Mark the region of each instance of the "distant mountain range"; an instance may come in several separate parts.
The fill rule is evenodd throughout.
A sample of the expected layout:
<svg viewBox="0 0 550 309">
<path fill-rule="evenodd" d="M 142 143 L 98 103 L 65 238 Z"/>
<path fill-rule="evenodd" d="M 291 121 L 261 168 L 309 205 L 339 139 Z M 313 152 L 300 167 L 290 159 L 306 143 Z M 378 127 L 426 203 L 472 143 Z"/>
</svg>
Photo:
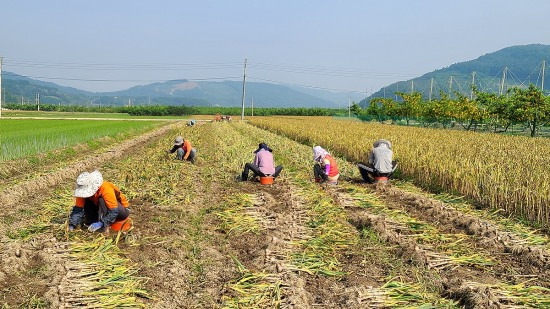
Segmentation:
<svg viewBox="0 0 550 309">
<path fill-rule="evenodd" d="M 439 97 L 439 91 L 450 92 L 457 91 L 464 94 L 470 94 L 472 81 L 479 90 L 499 93 L 515 85 L 541 84 L 541 64 L 543 60 L 550 60 L 550 45 L 532 44 L 505 48 L 498 51 L 486 54 L 474 60 L 454 64 L 409 80 L 397 82 L 384 87 L 367 98 L 357 93 L 344 93 L 304 87 L 255 82 L 246 82 L 246 105 L 250 106 L 253 98 L 256 107 L 327 107 L 334 108 L 347 106 L 349 99 L 365 106 L 369 104 L 370 99 L 378 97 L 394 97 L 397 91 L 405 92 L 420 91 L 427 99 L 431 93 L 433 98 Z M 114 92 L 91 92 L 42 81 L 3 71 L 2 85 L 6 102 L 20 102 L 22 97 L 24 102 L 34 103 L 36 95 L 40 94 L 41 103 L 61 104 L 126 105 L 130 101 L 132 105 L 152 104 L 157 105 L 231 106 L 241 106 L 242 81 L 195 81 L 184 79 L 148 84 Z M 545 79 L 546 89 L 550 88 L 550 70 L 546 70 Z"/>
<path fill-rule="evenodd" d="M 467 95 L 471 93 L 472 81 L 479 90 L 497 93 L 505 92 L 509 88 L 515 86 L 527 86 L 531 83 L 541 86 L 542 60 L 550 61 L 550 45 L 531 44 L 525 45 L 508 47 L 495 52 L 485 54 L 477 59 L 453 64 L 448 67 L 437 70 L 409 80 L 396 82 L 385 87 L 358 103 L 362 106 L 367 106 L 372 98 L 385 97 L 395 98 L 395 91 L 405 92 L 420 91 L 426 99 L 432 94 L 433 98 L 439 97 L 439 92 L 451 93 L 455 91 Z M 550 89 L 550 65 L 546 62 L 545 86 Z"/>
<path fill-rule="evenodd" d="M 242 99 L 242 81 L 222 81 L 218 82 L 206 81 L 174 80 L 133 87 L 120 91 L 95 93 L 58 85 L 54 83 L 37 80 L 8 72 L 3 72 L 3 86 L 6 91 L 5 97 L 7 102 L 16 102 L 35 103 L 36 94 L 40 94 L 40 103 L 63 104 L 126 105 L 129 101 L 133 105 L 153 104 L 160 105 L 227 106 L 240 106 Z M 321 107 L 336 108 L 342 103 L 342 107 L 347 106 L 348 97 L 357 102 L 364 97 L 354 93 L 335 93 L 327 90 L 311 89 L 303 87 L 292 87 L 270 83 L 246 82 L 246 105 L 250 106 L 253 100 L 256 107 Z"/>
</svg>

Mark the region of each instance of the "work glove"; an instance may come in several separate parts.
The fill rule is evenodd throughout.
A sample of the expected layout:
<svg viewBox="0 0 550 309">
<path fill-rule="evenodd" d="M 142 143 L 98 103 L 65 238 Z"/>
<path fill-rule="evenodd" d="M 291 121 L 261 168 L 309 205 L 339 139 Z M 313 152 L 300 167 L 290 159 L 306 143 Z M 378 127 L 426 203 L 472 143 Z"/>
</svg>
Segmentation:
<svg viewBox="0 0 550 309">
<path fill-rule="evenodd" d="M 68 228 L 69 231 L 73 231 L 75 228 L 75 226 L 71 225 L 69 225 Z"/>
<path fill-rule="evenodd" d="M 101 222 L 96 222 L 92 224 L 88 227 L 88 231 L 93 232 L 97 231 L 98 230 L 103 227 L 103 223 Z"/>
</svg>

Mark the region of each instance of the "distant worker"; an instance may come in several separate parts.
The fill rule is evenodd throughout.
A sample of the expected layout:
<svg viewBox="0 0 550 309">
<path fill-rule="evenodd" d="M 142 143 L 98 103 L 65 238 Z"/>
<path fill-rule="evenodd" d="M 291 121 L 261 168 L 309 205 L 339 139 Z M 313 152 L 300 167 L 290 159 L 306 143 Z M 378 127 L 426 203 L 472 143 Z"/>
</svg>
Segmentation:
<svg viewBox="0 0 550 309">
<path fill-rule="evenodd" d="M 187 124 L 187 126 L 192 126 L 190 127 L 195 126 L 196 123 L 195 120 L 191 119 L 193 120 L 190 120 Z"/>
<path fill-rule="evenodd" d="M 247 181 L 250 169 L 257 176 L 262 177 L 266 177 L 270 176 L 274 178 L 278 177 L 283 168 L 281 165 L 275 167 L 272 153 L 272 149 L 270 149 L 266 143 L 260 143 L 257 150 L 254 151 L 255 155 L 254 163 L 246 163 L 243 171 L 241 177 L 241 181 Z"/>
<path fill-rule="evenodd" d="M 171 150 L 167 150 L 167 153 L 172 153 L 176 152 L 177 154 L 177 159 L 180 160 L 187 160 L 192 162 L 190 163 L 195 163 L 196 157 L 196 152 L 197 152 L 195 148 L 193 148 L 189 140 L 184 140 L 182 136 L 177 136 L 174 141 L 174 145 Z"/>
<path fill-rule="evenodd" d="M 389 140 L 381 139 L 374 142 L 373 147 L 368 156 L 368 163 L 361 163 L 357 164 L 362 177 L 366 183 L 373 183 L 380 179 L 386 182 L 391 177 L 397 166 L 396 162 L 393 159 L 392 143 Z"/>
<path fill-rule="evenodd" d="M 125 220 L 129 217 L 128 202 L 126 198 L 119 188 L 107 181 L 104 181 L 100 172 L 96 170 L 90 173 L 84 172 L 79 175 L 76 181 L 77 185 L 73 195 L 76 197 L 75 205 L 72 210 L 69 219 L 69 231 L 73 230 L 84 222 L 87 225 L 90 232 L 103 231 L 110 226 L 116 221 L 121 221 Z"/>
<path fill-rule="evenodd" d="M 313 158 L 315 162 L 314 169 L 315 182 L 326 182 L 330 184 L 336 185 L 338 183 L 339 173 L 336 161 L 327 151 L 320 146 L 315 146 L 313 149 Z"/>
</svg>

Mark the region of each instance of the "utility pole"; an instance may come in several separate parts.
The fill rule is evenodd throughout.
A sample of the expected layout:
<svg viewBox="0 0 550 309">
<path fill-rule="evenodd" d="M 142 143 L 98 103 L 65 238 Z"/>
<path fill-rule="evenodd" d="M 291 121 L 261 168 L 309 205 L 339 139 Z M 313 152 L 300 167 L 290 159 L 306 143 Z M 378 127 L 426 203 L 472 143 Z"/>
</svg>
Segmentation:
<svg viewBox="0 0 550 309">
<path fill-rule="evenodd" d="M 252 96 L 251 109 L 251 116 L 254 116 L 253 109 L 254 111 L 254 101 Z"/>
<path fill-rule="evenodd" d="M 247 60 L 245 57 L 244 66 L 243 82 L 242 93 L 242 107 L 241 116 L 241 120 L 244 120 L 245 104 L 245 90 L 246 78 L 246 74 Z"/>
<path fill-rule="evenodd" d="M 430 103 L 432 99 L 433 87 L 434 78 L 432 76 L 430 83 L 429 101 Z"/>
<path fill-rule="evenodd" d="M 547 61 L 543 60 L 542 67 L 542 75 L 541 90 L 544 95 L 544 84 L 545 72 L 545 68 L 546 62 Z"/>
<path fill-rule="evenodd" d="M 151 105 L 150 95 L 149 93 L 148 100 L 148 105 Z"/>
<path fill-rule="evenodd" d="M 475 79 L 475 72 L 476 71 L 472 72 L 472 78 L 471 89 L 471 93 L 470 100 L 473 100 L 474 91 Z"/>
<path fill-rule="evenodd" d="M 386 97 L 386 89 L 384 86 L 383 90 L 384 100 Z"/>
<path fill-rule="evenodd" d="M 348 102 L 348 117 L 351 117 L 351 97 L 349 97 Z"/>
<path fill-rule="evenodd" d="M 399 92 L 399 84 L 397 84 L 397 90 L 395 96 L 395 101 L 397 101 L 397 92 Z"/>
<path fill-rule="evenodd" d="M 2 67 L 3 57 L 0 57 L 0 119 L 2 116 L 2 95 L 1 97 L 2 91 L 1 83 L 2 81 Z"/>
<path fill-rule="evenodd" d="M 414 80 L 411 80 L 411 95 L 414 91 Z"/>
<path fill-rule="evenodd" d="M 40 111 L 40 96 L 38 92 L 36 95 L 36 100 L 35 98 L 37 106 L 37 111 Z"/>
<path fill-rule="evenodd" d="M 22 89 L 21 91 L 21 105 L 23 105 L 24 98 L 22 93 Z"/>
<path fill-rule="evenodd" d="M 449 97 L 451 96 L 452 88 L 452 82 L 453 78 L 454 77 L 450 76 L 449 83 Z"/>
<path fill-rule="evenodd" d="M 503 95 L 504 91 L 504 87 L 506 79 L 507 72 L 508 68 L 506 66 L 503 70 L 503 74 L 501 82 L 499 94 L 502 95 Z"/>
</svg>

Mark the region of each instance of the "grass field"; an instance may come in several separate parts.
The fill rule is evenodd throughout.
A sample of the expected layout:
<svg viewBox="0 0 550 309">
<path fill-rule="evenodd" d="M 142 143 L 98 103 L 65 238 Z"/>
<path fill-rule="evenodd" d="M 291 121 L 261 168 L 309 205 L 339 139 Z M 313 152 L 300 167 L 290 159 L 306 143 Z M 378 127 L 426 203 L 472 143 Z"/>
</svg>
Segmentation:
<svg viewBox="0 0 550 309">
<path fill-rule="evenodd" d="M 7 179 L 10 184 L 0 190 L 0 260 L 0 302 L 4 308 L 93 307 L 204 308 L 548 308 L 550 304 L 550 241 L 548 234 L 503 213 L 480 209 L 466 199 L 447 193 L 432 194 L 405 180 L 395 180 L 384 187 L 360 183 L 358 172 L 349 156 L 335 156 L 342 176 L 337 187 L 313 182 L 311 145 L 291 139 L 296 137 L 277 129 L 267 130 L 242 122 L 234 121 L 186 127 L 184 122 L 171 124 L 81 158 L 58 169 L 52 164 L 40 168 L 49 172 L 32 171 L 25 178 Z M 118 185 L 129 198 L 134 229 L 126 234 L 91 234 L 84 230 L 67 232 L 67 216 L 73 204 L 74 179 L 90 159 L 86 170 L 101 169 L 104 178 Z M 254 181 L 238 181 L 244 163 L 252 161 L 258 142 L 266 142 L 272 147 L 276 163 L 285 166 L 281 175 L 272 186 L 263 186 Z M 197 163 L 180 162 L 165 153 L 176 135 L 182 135 L 198 149 Z M 305 133 L 326 122 L 326 118 L 297 119 Z M 294 128 L 293 118 L 266 118 L 284 128 Z M 339 149 L 336 141 L 324 140 L 322 144 L 330 149 Z M 338 128 L 343 129 L 351 123 L 340 121 Z"/>
<path fill-rule="evenodd" d="M 82 112 L 59 112 L 29 111 L 3 110 L 1 115 L 4 117 L 26 117 L 49 118 L 97 118 L 120 119 L 128 119 L 126 120 L 139 119 L 180 120 L 189 118 L 191 117 L 185 116 L 132 116 L 128 114 L 122 113 L 98 113 L 92 112 L 88 113 Z"/>
<path fill-rule="evenodd" d="M 118 134 L 127 133 L 144 130 L 158 124 L 157 122 L 148 122 L 144 121 L 136 122 L 80 120 L 31 120 L 23 119 L 19 120 L 3 119 L 0 122 L 0 148 L 0 161 L 11 160 L 25 156 L 29 156 L 50 151 L 56 149 L 82 143 L 86 143 L 102 137 L 109 136 L 113 137 Z"/>
</svg>

